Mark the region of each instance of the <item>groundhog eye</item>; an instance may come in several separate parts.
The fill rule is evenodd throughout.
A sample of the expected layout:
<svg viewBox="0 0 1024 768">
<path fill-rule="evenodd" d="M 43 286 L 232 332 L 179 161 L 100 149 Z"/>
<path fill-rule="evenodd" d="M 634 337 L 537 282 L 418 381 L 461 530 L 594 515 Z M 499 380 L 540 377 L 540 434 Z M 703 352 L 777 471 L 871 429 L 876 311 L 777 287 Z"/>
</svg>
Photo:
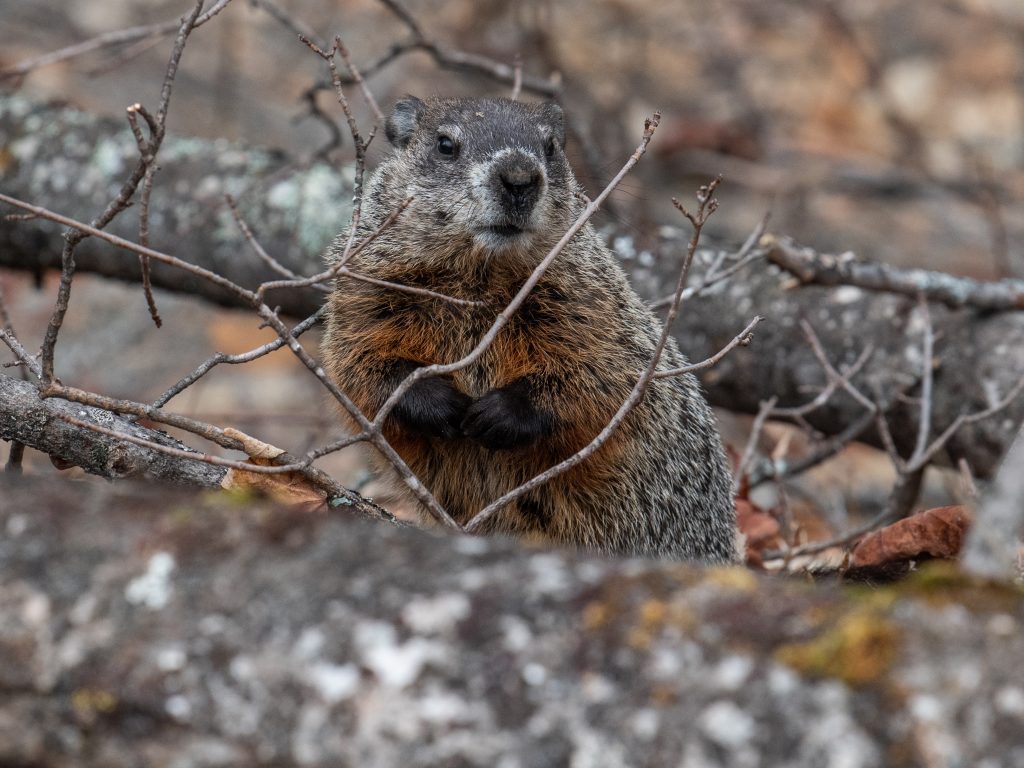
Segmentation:
<svg viewBox="0 0 1024 768">
<path fill-rule="evenodd" d="M 545 153 L 547 158 L 552 158 L 554 154 L 555 150 L 555 143 L 553 138 L 549 138 L 545 147 Z"/>
<path fill-rule="evenodd" d="M 441 135 L 438 139 L 437 147 L 440 154 L 450 156 L 455 154 L 456 145 L 453 139 L 445 135 Z"/>
</svg>

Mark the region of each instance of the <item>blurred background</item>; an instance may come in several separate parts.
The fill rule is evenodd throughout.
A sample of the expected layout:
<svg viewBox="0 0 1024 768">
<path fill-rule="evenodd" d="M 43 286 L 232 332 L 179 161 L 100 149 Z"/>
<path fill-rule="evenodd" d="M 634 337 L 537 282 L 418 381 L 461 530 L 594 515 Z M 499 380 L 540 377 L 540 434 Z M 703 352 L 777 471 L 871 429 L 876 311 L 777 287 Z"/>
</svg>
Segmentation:
<svg viewBox="0 0 1024 768">
<path fill-rule="evenodd" d="M 708 227 L 712 238 L 738 244 L 770 210 L 772 230 L 827 252 L 853 251 L 868 258 L 986 278 L 1024 275 L 1024 3 L 1017 0 L 755 0 L 644 2 L 637 0 L 407 0 L 405 4 L 429 38 L 442 47 L 484 54 L 510 65 L 520 56 L 526 76 L 557 79 L 570 120 L 571 158 L 589 191 L 598 192 L 637 143 L 645 116 L 660 109 L 664 120 L 648 156 L 615 195 L 599 223 L 634 238 L 637 249 L 652 240 L 660 224 L 682 224 L 669 199 L 688 197 L 707 177 L 722 173 L 721 208 Z M 262 3 L 237 0 L 189 41 L 175 89 L 168 131 L 275 147 L 307 160 L 329 142 L 328 131 L 310 115 L 302 94 L 324 77 L 323 64 Z M 215 350 L 237 353 L 272 338 L 250 315 L 213 309 L 193 300 L 158 294 L 165 329 L 148 326 L 138 289 L 80 275 L 58 353 L 58 373 L 70 383 L 114 396 L 150 399 Z M 175 402 L 178 410 L 243 429 L 299 452 L 337 430 L 320 387 L 281 351 L 251 365 L 216 371 Z M 0 67 L 113 30 L 175 18 L 193 5 L 185 0 L 0 1 Z M 20 84 L 26 94 L 63 100 L 93 112 L 119 117 L 130 102 L 156 103 L 171 41 L 162 37 L 152 44 L 102 51 L 40 69 Z M 340 35 L 363 68 L 409 37 L 408 28 L 379 1 L 279 0 L 276 5 L 324 40 Z M 424 52 L 412 52 L 375 75 L 369 85 L 384 108 L 405 93 L 506 95 L 509 90 L 478 74 L 440 70 Z M 52 304 L 55 275 L 38 290 L 28 276 L 0 272 L 0 280 L 22 339 L 39 340 Z M 324 467 L 350 485 L 361 477 L 361 463 L 350 457 L 335 457 Z M 879 465 L 879 495 L 887 492 L 886 460 L 856 448 L 854 461 Z M 745 421 L 724 418 L 728 438 L 742 446 Z M 316 98 L 323 109 L 340 118 L 333 94 L 323 90 Z M 837 486 L 848 473 L 833 466 L 822 469 Z M 339 164 L 351 157 L 349 143 L 329 155 Z M 365 126 L 370 115 L 357 94 L 352 99 Z"/>
</svg>

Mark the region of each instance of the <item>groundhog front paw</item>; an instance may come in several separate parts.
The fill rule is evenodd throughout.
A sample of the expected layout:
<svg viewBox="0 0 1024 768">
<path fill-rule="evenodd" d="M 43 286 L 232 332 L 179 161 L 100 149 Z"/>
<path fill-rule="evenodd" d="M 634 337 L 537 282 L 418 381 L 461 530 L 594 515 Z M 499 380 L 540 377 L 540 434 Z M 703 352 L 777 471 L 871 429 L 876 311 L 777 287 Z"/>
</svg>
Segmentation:
<svg viewBox="0 0 1024 768">
<path fill-rule="evenodd" d="M 511 449 L 530 445 L 551 432 L 552 420 L 549 414 L 538 409 L 531 403 L 526 385 L 518 382 L 504 388 L 491 391 L 472 403 L 466 412 L 462 425 L 463 433 L 491 450 Z"/>
<path fill-rule="evenodd" d="M 457 389 L 450 377 L 439 377 L 435 376 L 417 381 L 396 404 L 392 412 L 393 418 L 405 428 L 431 437 L 452 438 L 461 435 L 461 424 L 471 402 L 471 398 Z"/>
</svg>

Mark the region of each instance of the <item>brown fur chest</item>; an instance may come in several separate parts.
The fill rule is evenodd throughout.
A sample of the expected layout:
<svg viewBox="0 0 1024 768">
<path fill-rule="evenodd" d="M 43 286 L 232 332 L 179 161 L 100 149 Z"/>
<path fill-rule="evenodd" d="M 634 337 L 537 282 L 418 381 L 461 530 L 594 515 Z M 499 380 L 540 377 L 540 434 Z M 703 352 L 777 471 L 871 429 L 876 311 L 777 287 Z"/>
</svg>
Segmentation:
<svg viewBox="0 0 1024 768">
<path fill-rule="evenodd" d="M 348 281 L 335 302 L 350 333 L 371 335 L 381 354 L 427 364 L 455 362 L 470 353 L 488 331 L 525 280 L 485 274 L 480 276 L 406 272 L 386 275 L 383 279 L 477 302 L 473 305 L 461 305 L 427 296 Z M 556 281 L 541 281 L 498 334 L 493 343 L 476 362 L 454 375 L 466 393 L 476 397 L 537 370 L 553 370 L 578 356 L 580 330 L 587 326 L 586 307 L 572 300 L 565 288 Z"/>
</svg>

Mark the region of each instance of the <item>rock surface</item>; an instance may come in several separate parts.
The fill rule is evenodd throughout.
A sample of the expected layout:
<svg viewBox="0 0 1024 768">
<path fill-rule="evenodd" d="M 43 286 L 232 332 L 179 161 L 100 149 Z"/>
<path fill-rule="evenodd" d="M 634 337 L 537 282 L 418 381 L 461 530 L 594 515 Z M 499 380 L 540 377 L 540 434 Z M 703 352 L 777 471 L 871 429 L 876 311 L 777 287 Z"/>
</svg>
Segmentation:
<svg viewBox="0 0 1024 768">
<path fill-rule="evenodd" d="M 931 569 L 893 587 L 849 588 L 759 576 L 747 570 L 702 570 L 674 563 L 607 559 L 524 547 L 500 540 L 456 539 L 352 519 L 340 511 L 314 517 L 220 494 L 193 495 L 152 486 L 3 479 L 0 491 L 0 766 L 502 766 L 809 766 L 1024 765 L 1024 596 L 1015 586 L 971 584 L 952 572 Z"/>
</svg>

